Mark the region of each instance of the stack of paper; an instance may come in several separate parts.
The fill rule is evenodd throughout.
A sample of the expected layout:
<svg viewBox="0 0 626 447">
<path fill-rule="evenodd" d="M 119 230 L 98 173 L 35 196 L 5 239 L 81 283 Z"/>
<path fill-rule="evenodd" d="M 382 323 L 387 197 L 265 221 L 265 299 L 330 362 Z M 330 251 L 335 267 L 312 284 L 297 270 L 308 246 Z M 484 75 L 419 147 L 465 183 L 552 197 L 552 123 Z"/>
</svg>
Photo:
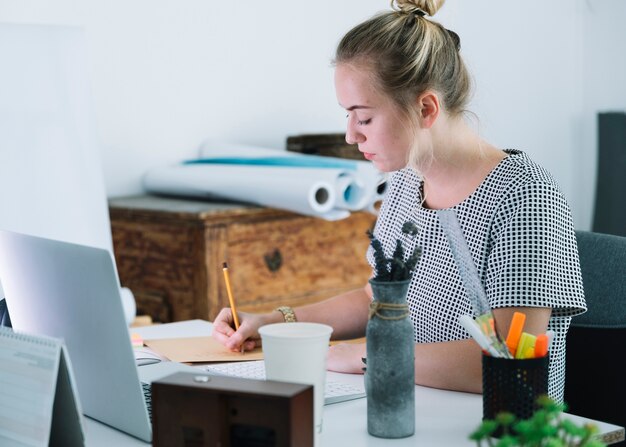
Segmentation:
<svg viewBox="0 0 626 447">
<path fill-rule="evenodd" d="M 229 144 L 204 144 L 200 151 L 200 158 L 175 165 L 153 169 L 144 176 L 143 185 L 148 192 L 227 199 L 252 203 L 283 209 L 330 220 L 336 220 L 348 217 L 351 211 L 364 210 L 375 212 L 374 205 L 384 194 L 385 175 L 376 170 L 370 162 L 301 154 L 279 150 Z"/>
</svg>

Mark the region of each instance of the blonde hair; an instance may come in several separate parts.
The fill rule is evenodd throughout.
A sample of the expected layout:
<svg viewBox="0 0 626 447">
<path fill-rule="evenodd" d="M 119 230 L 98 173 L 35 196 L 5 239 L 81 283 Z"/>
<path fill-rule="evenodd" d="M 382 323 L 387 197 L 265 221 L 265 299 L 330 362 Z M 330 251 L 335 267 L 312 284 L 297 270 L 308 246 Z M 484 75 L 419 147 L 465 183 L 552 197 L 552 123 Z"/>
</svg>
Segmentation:
<svg viewBox="0 0 626 447">
<path fill-rule="evenodd" d="M 352 28 L 341 40 L 336 51 L 334 63 L 356 65 L 369 71 L 375 87 L 392 101 L 417 133 L 418 128 L 416 112 L 413 106 L 417 97 L 429 89 L 436 92 L 445 111 L 452 116 L 464 114 L 471 92 L 471 78 L 459 53 L 460 41 L 458 35 L 425 16 L 432 17 L 441 7 L 445 0 L 391 0 L 392 11 L 381 13 Z M 411 151 L 410 162 L 416 167 L 432 156 L 432 147 L 423 147 L 416 139 L 415 146 Z"/>
</svg>

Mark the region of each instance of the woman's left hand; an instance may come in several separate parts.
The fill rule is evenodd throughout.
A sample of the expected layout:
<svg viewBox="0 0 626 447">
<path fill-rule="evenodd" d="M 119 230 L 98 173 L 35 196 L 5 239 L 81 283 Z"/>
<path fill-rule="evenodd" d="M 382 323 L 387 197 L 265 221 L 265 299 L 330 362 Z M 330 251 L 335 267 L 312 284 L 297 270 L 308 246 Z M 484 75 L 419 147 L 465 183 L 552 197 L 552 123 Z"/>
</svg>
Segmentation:
<svg viewBox="0 0 626 447">
<path fill-rule="evenodd" d="M 327 368 L 328 370 L 342 373 L 363 374 L 363 368 L 366 366 L 362 360 L 366 355 L 366 347 L 365 343 L 340 343 L 329 347 L 327 359 Z"/>
</svg>

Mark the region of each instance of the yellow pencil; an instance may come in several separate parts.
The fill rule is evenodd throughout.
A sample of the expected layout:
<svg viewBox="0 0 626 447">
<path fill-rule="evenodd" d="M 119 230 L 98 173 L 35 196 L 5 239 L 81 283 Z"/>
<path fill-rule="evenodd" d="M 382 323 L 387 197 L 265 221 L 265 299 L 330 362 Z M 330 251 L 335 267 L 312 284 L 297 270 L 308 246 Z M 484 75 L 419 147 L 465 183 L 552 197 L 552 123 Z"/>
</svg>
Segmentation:
<svg viewBox="0 0 626 447">
<path fill-rule="evenodd" d="M 226 286 L 228 296 L 232 315 L 234 322 L 236 331 L 239 329 L 239 322 L 236 309 L 235 303 L 232 292 L 229 276 L 228 270 L 228 266 L 225 261 L 223 264 L 223 270 Z"/>
</svg>

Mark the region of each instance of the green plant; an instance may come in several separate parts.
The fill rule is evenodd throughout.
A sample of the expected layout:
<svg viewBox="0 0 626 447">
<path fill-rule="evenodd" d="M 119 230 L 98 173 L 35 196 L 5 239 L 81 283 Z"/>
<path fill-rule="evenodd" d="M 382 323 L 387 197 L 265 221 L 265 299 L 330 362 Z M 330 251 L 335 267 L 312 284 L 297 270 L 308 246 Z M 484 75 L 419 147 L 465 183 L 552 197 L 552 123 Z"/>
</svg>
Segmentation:
<svg viewBox="0 0 626 447">
<path fill-rule="evenodd" d="M 566 405 L 557 403 L 546 395 L 537 398 L 538 408 L 530 419 L 518 420 L 513 414 L 504 412 L 498 414 L 494 420 L 484 420 L 476 430 L 470 435 L 469 439 L 475 441 L 479 447 L 484 445 L 492 447 L 601 447 L 606 445 L 593 437 L 599 431 L 595 425 L 589 424 L 578 426 L 571 421 L 561 417 L 562 412 L 566 410 Z M 491 438 L 498 430 L 502 430 L 502 436 L 498 439 Z"/>
<path fill-rule="evenodd" d="M 421 256 L 422 251 L 420 245 L 416 246 L 413 252 L 405 259 L 405 251 L 400 239 L 396 240 L 396 245 L 393 253 L 390 259 L 386 257 L 382 244 L 374 235 L 371 231 L 367 232 L 372 247 L 374 251 L 375 271 L 374 281 L 386 282 L 395 281 L 403 281 L 411 278 L 413 272 Z M 417 227 L 413 222 L 407 221 L 402 225 L 402 233 L 411 236 L 413 239 L 418 233 Z"/>
</svg>

